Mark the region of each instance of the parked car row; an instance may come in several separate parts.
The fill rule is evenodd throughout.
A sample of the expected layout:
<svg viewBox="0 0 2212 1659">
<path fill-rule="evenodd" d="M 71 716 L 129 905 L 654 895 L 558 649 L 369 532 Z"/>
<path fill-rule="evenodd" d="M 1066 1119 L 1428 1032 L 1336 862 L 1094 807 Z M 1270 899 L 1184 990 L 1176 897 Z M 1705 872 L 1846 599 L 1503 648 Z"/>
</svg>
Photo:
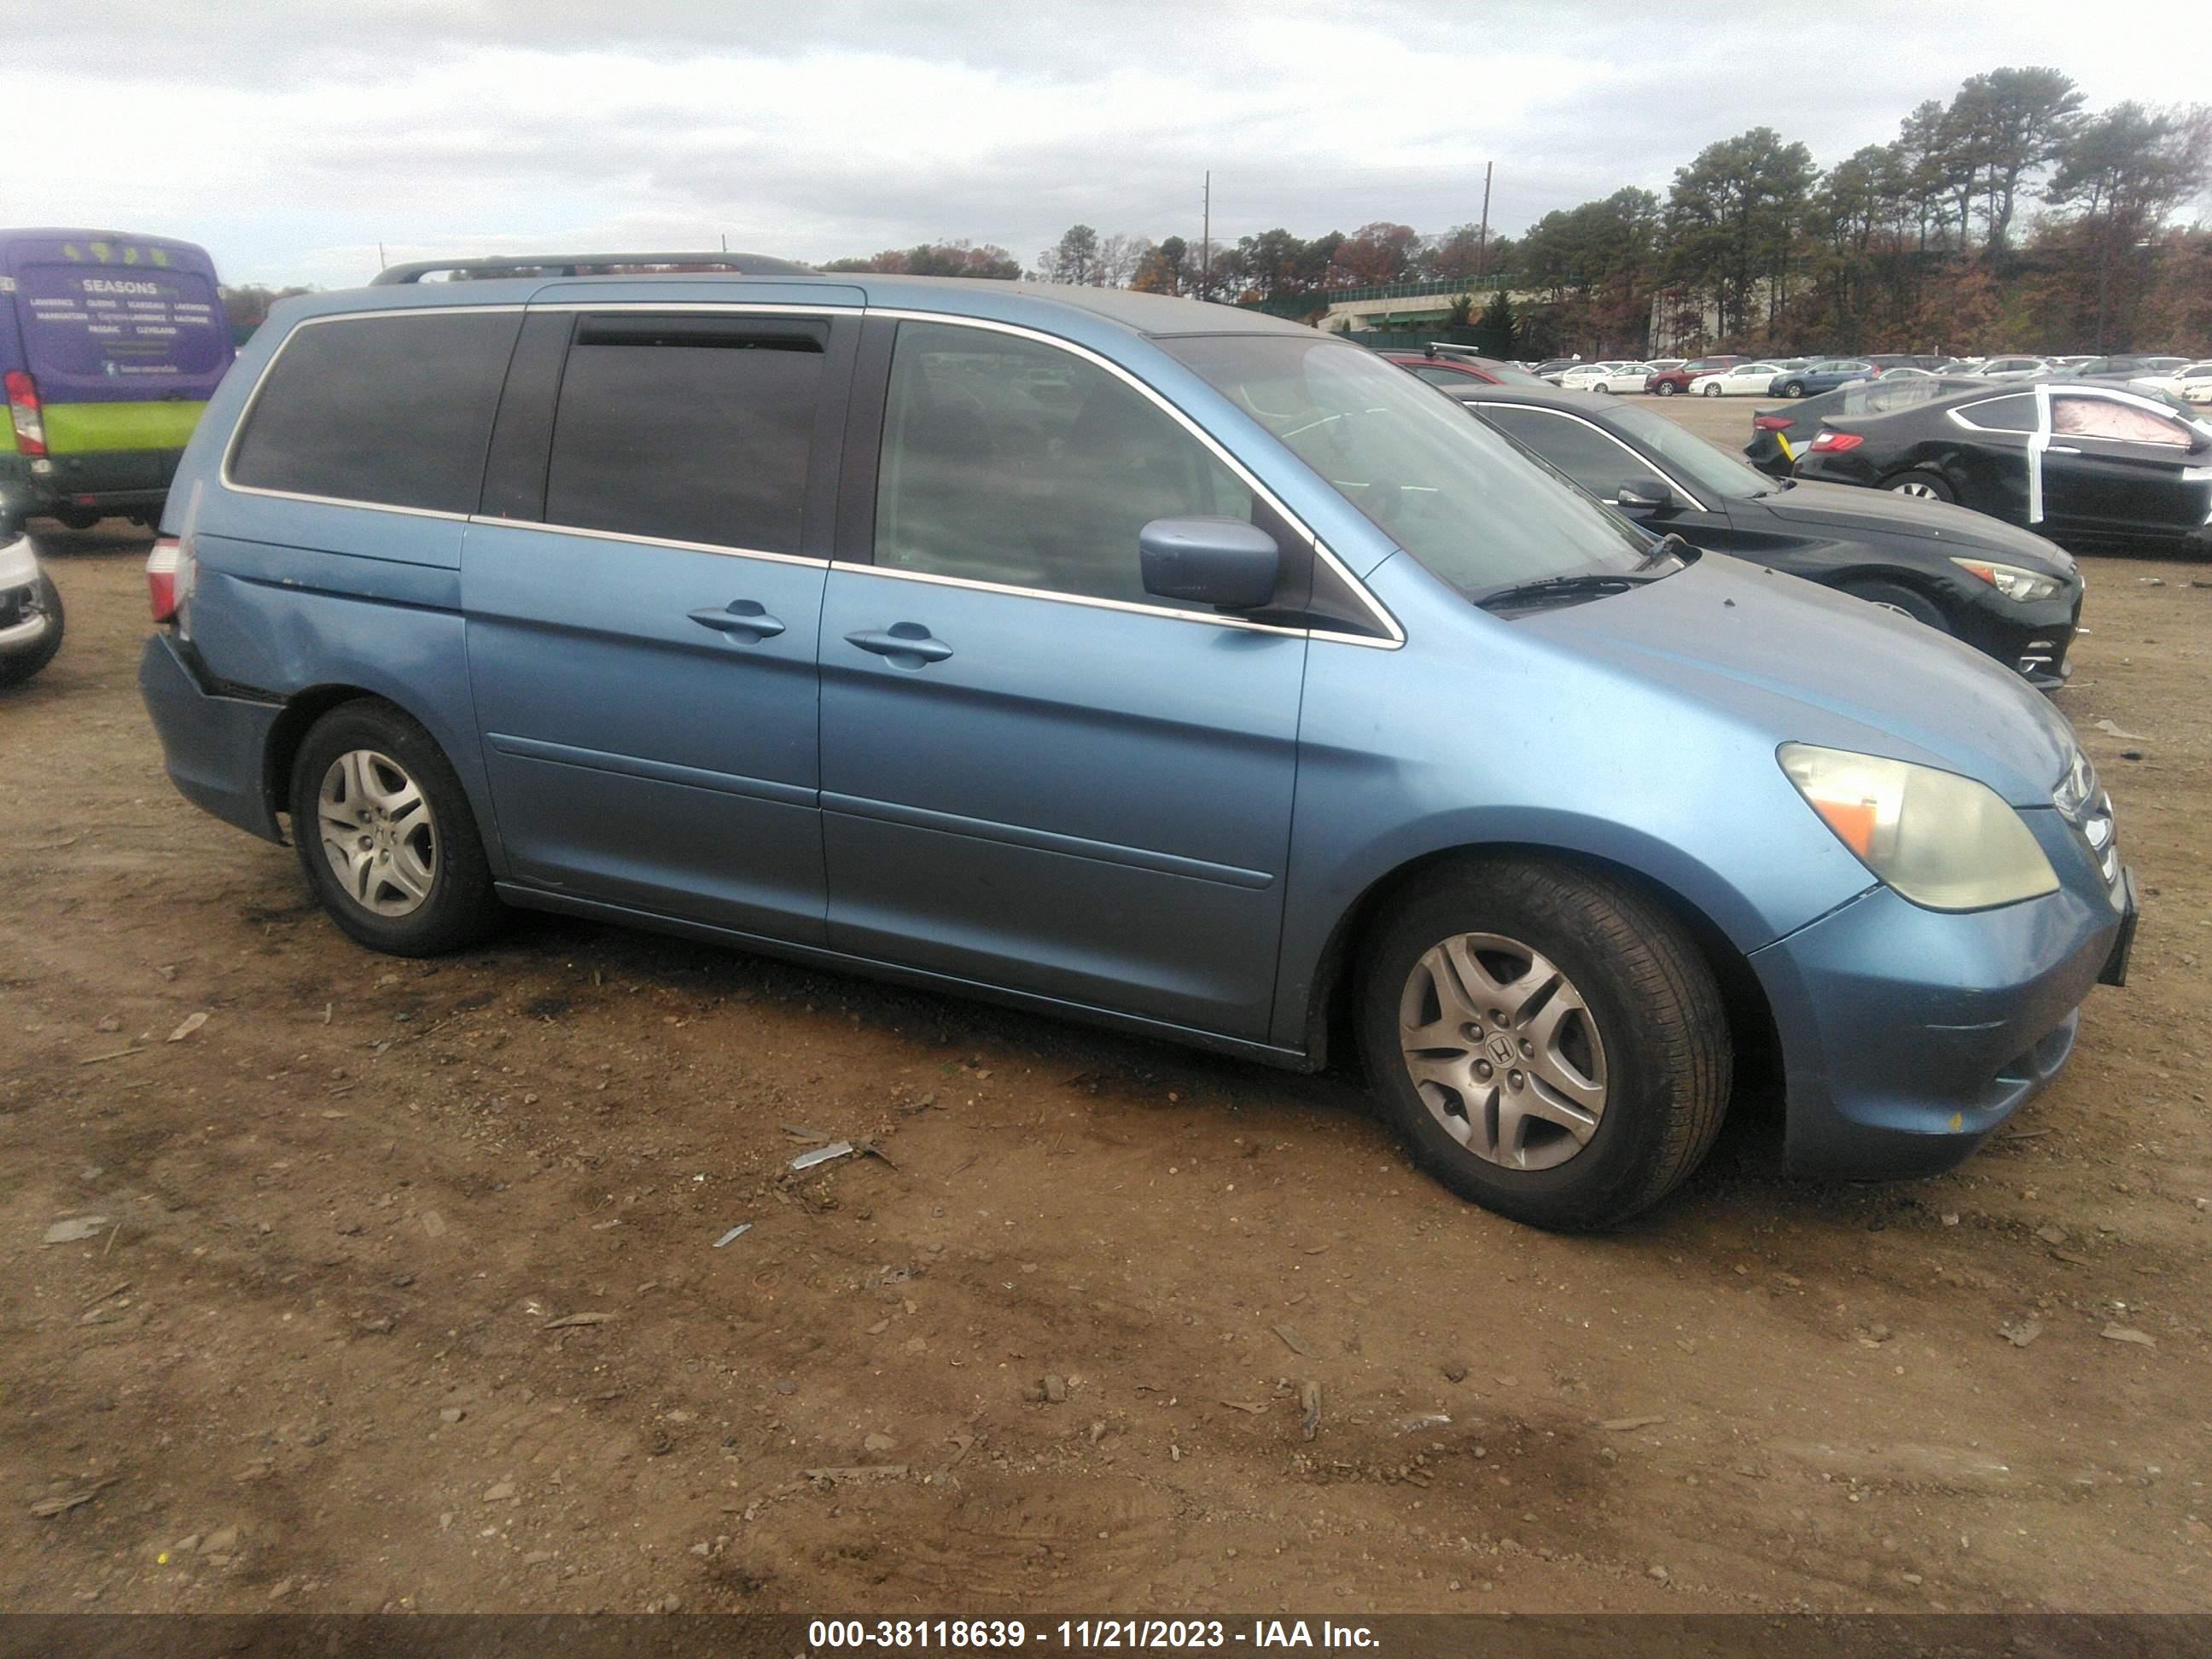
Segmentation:
<svg viewBox="0 0 2212 1659">
<path fill-rule="evenodd" d="M 1924 501 L 1903 501 L 1826 484 L 1772 480 L 1657 412 L 1615 400 L 1540 387 L 1469 385 L 1446 390 L 1470 410 L 1629 520 L 1651 531 L 1677 534 L 1697 546 L 1803 577 L 1888 609 L 1973 646 L 2047 690 L 2063 683 L 2084 588 L 2073 558 L 2043 538 L 1960 507 Z"/>
<path fill-rule="evenodd" d="M 1993 380 L 2067 379 L 2126 380 L 2155 386 L 2191 401 L 2212 404 L 2212 361 L 2168 356 L 1953 358 L 1938 355 L 1878 354 L 1838 357 L 1761 357 L 1716 354 L 1692 360 L 1559 359 L 1517 366 L 1536 379 L 1564 389 L 1618 392 L 1640 391 L 1662 397 L 1692 393 L 1709 396 L 1763 395 L 1794 399 L 1823 393 L 1846 385 L 1893 375 L 1908 378 L 1931 375 Z M 1642 370 L 1641 384 L 1631 383 L 1637 370 Z"/>
</svg>

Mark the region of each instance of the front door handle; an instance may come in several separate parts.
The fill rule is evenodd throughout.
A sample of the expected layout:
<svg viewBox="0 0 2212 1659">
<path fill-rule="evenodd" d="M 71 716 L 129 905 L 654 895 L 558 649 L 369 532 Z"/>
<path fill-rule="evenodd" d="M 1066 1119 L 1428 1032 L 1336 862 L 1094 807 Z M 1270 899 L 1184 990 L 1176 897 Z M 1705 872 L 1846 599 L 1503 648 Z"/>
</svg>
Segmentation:
<svg viewBox="0 0 2212 1659">
<path fill-rule="evenodd" d="M 2076 446 L 2047 445 L 2045 449 L 2046 453 L 2077 455 L 2083 452 Z"/>
<path fill-rule="evenodd" d="M 950 658 L 953 653 L 951 647 L 932 636 L 925 625 L 911 623 L 899 623 L 886 630 L 862 630 L 845 635 L 847 641 L 861 650 L 888 658 L 899 666 L 915 668 Z"/>
<path fill-rule="evenodd" d="M 704 607 L 690 611 L 690 619 L 702 626 L 725 634 L 750 635 L 755 642 L 785 633 L 787 626 L 780 620 L 768 614 L 759 602 L 738 599 L 725 608 Z"/>
</svg>

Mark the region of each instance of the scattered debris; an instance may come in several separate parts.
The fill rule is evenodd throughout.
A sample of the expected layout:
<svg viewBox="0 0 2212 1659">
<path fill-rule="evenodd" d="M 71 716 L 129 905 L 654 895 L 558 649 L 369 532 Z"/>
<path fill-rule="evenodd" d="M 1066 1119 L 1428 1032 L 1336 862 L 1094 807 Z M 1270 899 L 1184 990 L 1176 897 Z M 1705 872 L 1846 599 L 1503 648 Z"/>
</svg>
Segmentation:
<svg viewBox="0 0 2212 1659">
<path fill-rule="evenodd" d="M 618 1316 L 610 1312 L 579 1312 L 548 1322 L 540 1328 L 546 1331 L 597 1325 L 611 1321 Z"/>
<path fill-rule="evenodd" d="M 1469 1367 L 1464 1361 L 1457 1359 L 1445 1361 L 1442 1367 L 1442 1374 L 1448 1382 L 1457 1383 L 1464 1381 L 1469 1373 Z"/>
<path fill-rule="evenodd" d="M 96 1237 L 112 1224 L 109 1217 L 95 1215 L 66 1219 L 50 1225 L 44 1233 L 43 1242 L 47 1244 L 78 1243 Z"/>
<path fill-rule="evenodd" d="M 2039 1321 L 2031 1318 L 2014 1322 L 2002 1323 L 1998 1328 L 1999 1334 L 2015 1347 L 2023 1348 L 2033 1343 L 2042 1333 L 2043 1328 Z"/>
<path fill-rule="evenodd" d="M 1042 1380 L 1042 1397 L 1047 1403 L 1056 1404 L 1065 1403 L 1068 1395 L 1068 1388 L 1066 1379 L 1058 1374 L 1047 1374 Z"/>
<path fill-rule="evenodd" d="M 1601 1430 L 1609 1432 L 1623 1432 L 1663 1424 L 1668 1419 L 1660 1414 L 1620 1418 L 1605 1420 L 1597 1425 Z"/>
<path fill-rule="evenodd" d="M 804 1152 L 792 1160 L 790 1167 L 793 1171 L 802 1171 L 828 1162 L 853 1154 L 857 1149 L 851 1142 L 841 1140 Z"/>
<path fill-rule="evenodd" d="M 1273 1333 L 1294 1352 L 1304 1358 L 1316 1358 L 1316 1350 L 1288 1324 L 1278 1323 L 1272 1327 Z"/>
<path fill-rule="evenodd" d="M 1267 1408 L 1263 1402 L 1254 1402 L 1222 1399 L 1218 1401 L 1222 1406 L 1249 1414 L 1255 1415 L 1263 1414 Z"/>
<path fill-rule="evenodd" d="M 202 1028 L 208 1022 L 209 1015 L 204 1011 L 191 1013 L 173 1030 L 165 1040 L 169 1042 L 178 1042 L 183 1041 Z"/>
<path fill-rule="evenodd" d="M 2106 1339 L 2133 1344 L 2154 1349 L 2157 1345 L 2154 1338 L 2140 1330 L 2115 1324 L 2108 1324 L 2100 1334 Z"/>
<path fill-rule="evenodd" d="M 51 1518 L 92 1502 L 101 1491 L 118 1482 L 120 1476 L 110 1476 L 94 1481 L 84 1487 L 66 1494 L 38 1500 L 30 1505 L 31 1515 L 39 1518 Z"/>
<path fill-rule="evenodd" d="M 1415 1414 L 1401 1420 L 1396 1425 L 1395 1432 L 1400 1435 L 1418 1432 L 1431 1429 L 1449 1426 L 1452 1420 L 1449 1413 L 1438 1411 Z"/>
<path fill-rule="evenodd" d="M 2147 734 L 2137 733 L 2124 730 L 2110 719 L 2099 719 L 2093 723 L 2096 729 L 2106 734 L 2126 740 L 2148 741 Z"/>
<path fill-rule="evenodd" d="M 713 1248 L 719 1249 L 727 1246 L 750 1231 L 754 1224 L 749 1222 L 733 1226 L 714 1242 Z"/>
<path fill-rule="evenodd" d="M 827 1143 L 830 1138 L 828 1134 L 803 1126 L 787 1123 L 780 1126 L 784 1133 L 793 1139 L 805 1144 L 817 1145 Z"/>
<path fill-rule="evenodd" d="M 133 1046 L 82 1058 L 77 1063 L 87 1066 L 150 1051 L 147 1047 Z"/>
<path fill-rule="evenodd" d="M 810 1480 L 827 1482 L 872 1480 L 884 1480 L 905 1479 L 909 1472 L 909 1466 L 903 1464 L 890 1465 L 824 1467 L 805 1469 L 804 1475 Z"/>
<path fill-rule="evenodd" d="M 2055 1247 L 2063 1245 L 2067 1241 L 2067 1235 L 2064 1231 L 2054 1225 L 2046 1225 L 2036 1231 L 2035 1237 L 2043 1243 Z"/>
<path fill-rule="evenodd" d="M 1322 1390 L 1318 1382 L 1310 1380 L 1301 1383 L 1299 1398 L 1302 1412 L 1302 1435 L 1306 1441 L 1312 1441 L 1316 1437 L 1322 1419 Z"/>
<path fill-rule="evenodd" d="M 487 1504 L 507 1501 L 515 1497 L 517 1490 L 515 1483 L 511 1480 L 501 1480 L 487 1488 L 482 1496 L 481 1501 Z"/>
</svg>

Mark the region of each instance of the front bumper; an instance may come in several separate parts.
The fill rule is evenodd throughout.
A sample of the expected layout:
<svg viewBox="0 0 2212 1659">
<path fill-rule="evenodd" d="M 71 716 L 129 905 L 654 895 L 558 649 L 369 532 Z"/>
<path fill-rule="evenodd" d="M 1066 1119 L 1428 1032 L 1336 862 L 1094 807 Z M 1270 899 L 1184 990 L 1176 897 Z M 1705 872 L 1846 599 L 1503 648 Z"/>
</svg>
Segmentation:
<svg viewBox="0 0 2212 1659">
<path fill-rule="evenodd" d="M 32 544 L 28 538 L 18 538 L 0 547 L 0 656 L 13 656 L 35 649 L 45 641 L 54 622 L 45 607 L 43 574 Z"/>
<path fill-rule="evenodd" d="M 2034 688 L 2050 692 L 2063 686 L 2072 672 L 2069 653 L 2078 630 L 2083 593 L 2078 586 L 2045 599 L 2025 603 L 2005 599 L 1976 582 L 1972 603 L 1960 619 L 1960 634 L 1965 641 L 2020 672 Z"/>
<path fill-rule="evenodd" d="M 162 743 L 166 771 L 181 794 L 216 817 L 270 841 L 283 842 L 267 782 L 268 736 L 283 711 L 276 703 L 217 694 L 206 687 L 173 635 L 157 633 L 149 638 L 141 659 L 140 682 L 143 697 Z"/>
<path fill-rule="evenodd" d="M 2123 869 L 2109 896 L 2075 884 L 2035 900 L 1968 914 L 1931 912 L 1880 886 L 1749 957 L 1766 991 L 1782 1041 L 1787 1088 L 1786 1153 L 1792 1172 L 1829 1178 L 1883 1179 L 1929 1175 L 1954 1165 L 2056 1077 L 2074 1048 L 2080 1006 L 2095 983 L 2124 981 L 2135 904 L 2133 880 Z"/>
</svg>

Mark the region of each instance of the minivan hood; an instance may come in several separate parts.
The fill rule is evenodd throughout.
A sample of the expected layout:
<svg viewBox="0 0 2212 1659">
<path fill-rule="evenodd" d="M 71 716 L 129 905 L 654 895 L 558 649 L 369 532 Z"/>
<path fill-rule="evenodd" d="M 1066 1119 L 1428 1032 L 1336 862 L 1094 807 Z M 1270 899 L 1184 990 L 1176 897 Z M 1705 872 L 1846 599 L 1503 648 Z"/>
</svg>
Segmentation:
<svg viewBox="0 0 2212 1659">
<path fill-rule="evenodd" d="M 1984 782 L 2014 806 L 2047 806 L 2076 749 L 2071 727 L 2039 692 L 1981 653 L 1907 617 L 1792 576 L 1726 558 L 1704 557 L 1674 575 L 1589 602 L 1530 613 L 1512 623 L 1555 646 L 1639 677 L 1656 679 L 1724 715 L 1761 727 L 1777 744 L 1794 740 L 1878 755 L 1954 771 Z"/>
<path fill-rule="evenodd" d="M 1800 480 L 1784 491 L 1729 503 L 1732 518 L 1741 508 L 1760 508 L 1790 523 L 1813 526 L 1839 532 L 1909 536 L 1956 544 L 1961 550 L 2002 555 L 2004 560 L 2044 574 L 2071 577 L 2076 569 L 2072 557 L 2043 537 L 1984 514 L 1954 504 L 1847 485 Z"/>
</svg>

